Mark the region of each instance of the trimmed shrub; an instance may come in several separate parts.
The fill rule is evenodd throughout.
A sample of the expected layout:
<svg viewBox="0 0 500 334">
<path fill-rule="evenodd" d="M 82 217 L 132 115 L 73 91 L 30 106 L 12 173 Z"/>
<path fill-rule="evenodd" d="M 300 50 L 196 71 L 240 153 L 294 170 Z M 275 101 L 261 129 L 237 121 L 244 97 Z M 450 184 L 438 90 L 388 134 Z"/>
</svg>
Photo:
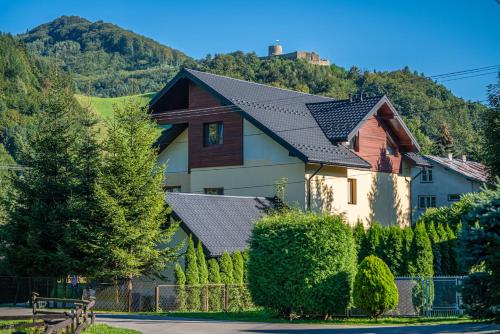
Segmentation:
<svg viewBox="0 0 500 334">
<path fill-rule="evenodd" d="M 443 275 L 443 272 L 441 266 L 441 262 L 440 239 L 433 222 L 431 222 L 427 224 L 427 230 L 429 238 L 431 242 L 432 251 L 433 253 L 433 269 L 435 274 L 438 275 Z"/>
<path fill-rule="evenodd" d="M 237 251 L 232 254 L 233 271 L 233 275 L 234 283 L 237 284 L 243 284 L 244 280 L 244 269 L 243 258 L 240 251 Z"/>
<path fill-rule="evenodd" d="M 243 258 L 240 251 L 236 251 L 231 255 L 233 266 L 233 274 L 234 284 L 241 285 L 243 284 L 244 268 L 243 262 Z M 243 293 L 244 287 L 240 286 L 234 286 L 229 289 L 229 310 L 241 310 L 244 308 L 243 301 Z"/>
<path fill-rule="evenodd" d="M 365 244 L 366 232 L 363 223 L 359 219 L 353 230 L 353 235 L 355 242 L 356 250 L 358 257 L 358 263 L 360 263 L 364 257 L 365 253 L 366 255 L 366 250 L 363 248 Z"/>
<path fill-rule="evenodd" d="M 223 295 L 223 287 L 209 286 L 209 309 L 212 311 L 219 311 L 222 309 Z M 217 260 L 212 258 L 208 260 L 208 277 L 209 283 L 214 284 L 221 284 L 220 269 L 219 265 Z"/>
<path fill-rule="evenodd" d="M 226 250 L 221 257 L 219 261 L 221 283 L 226 284 L 234 284 L 233 267 L 232 260 L 228 252 Z"/>
<path fill-rule="evenodd" d="M 402 229 L 398 226 L 385 227 L 384 232 L 385 235 L 382 250 L 382 259 L 387 265 L 393 274 L 397 276 L 402 275 L 401 267 L 403 266 L 403 233 Z"/>
<path fill-rule="evenodd" d="M 272 309 L 283 316 L 290 317 L 296 314 L 302 315 L 327 317 L 334 314 L 343 314 L 350 303 L 352 287 L 356 266 L 356 254 L 352 232 L 341 216 L 323 215 L 292 211 L 265 217 L 255 225 L 250 242 L 249 287 L 255 304 Z"/>
<path fill-rule="evenodd" d="M 427 234 L 425 226 L 423 223 L 417 223 L 414 232 L 413 240 L 411 246 L 410 252 L 409 271 L 410 275 L 415 276 L 421 276 L 427 278 L 433 276 L 433 259 L 432 248 L 431 243 Z"/>
<path fill-rule="evenodd" d="M 197 248 L 197 262 L 199 278 L 199 284 L 207 284 L 208 282 L 208 271 L 207 264 L 205 256 L 201 242 L 199 240 Z"/>
<path fill-rule="evenodd" d="M 177 308 L 179 311 L 183 311 L 187 310 L 187 298 L 185 285 L 186 283 L 186 278 L 184 272 L 181 267 L 180 264 L 176 263 L 174 271 L 175 275 L 175 280 L 177 287 Z"/>
<path fill-rule="evenodd" d="M 374 222 L 371 226 L 367 231 L 365 241 L 365 245 L 361 248 L 363 248 L 364 257 L 371 255 L 375 255 L 381 257 L 382 253 L 384 233 L 383 229 L 381 224 Z"/>
<path fill-rule="evenodd" d="M 199 281 L 198 263 L 197 260 L 196 252 L 192 236 L 189 237 L 187 250 L 186 257 L 186 267 L 185 271 L 187 288 L 187 299 L 188 309 L 193 311 L 195 310 L 199 310 L 201 306 L 200 299 L 200 288 L 198 287 Z"/>
<path fill-rule="evenodd" d="M 394 277 L 389 268 L 384 261 L 377 257 L 372 255 L 365 258 L 361 263 L 355 278 L 353 295 L 354 299 L 354 304 L 358 307 L 366 311 L 370 317 L 376 319 L 386 312 L 396 307 L 398 302 L 398 290 L 394 281 Z"/>
</svg>

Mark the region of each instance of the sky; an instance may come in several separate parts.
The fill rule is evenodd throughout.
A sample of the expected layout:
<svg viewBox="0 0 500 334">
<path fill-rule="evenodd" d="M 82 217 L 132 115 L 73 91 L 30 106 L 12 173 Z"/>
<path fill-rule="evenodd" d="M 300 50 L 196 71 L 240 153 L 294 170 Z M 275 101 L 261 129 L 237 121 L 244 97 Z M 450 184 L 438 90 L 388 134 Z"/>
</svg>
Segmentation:
<svg viewBox="0 0 500 334">
<path fill-rule="evenodd" d="M 285 52 L 299 50 L 314 51 L 337 65 L 348 68 L 354 65 L 364 70 L 390 71 L 406 66 L 428 76 L 495 65 L 500 65 L 500 0 L 366 0 L 352 1 L 330 0 L 286 1 L 260 0 L 164 1 L 90 0 L 81 1 L 57 0 L 0 0 L 0 31 L 18 34 L 63 15 L 77 15 L 92 21 L 100 20 L 113 23 L 182 51 L 193 58 L 201 58 L 209 54 L 226 53 L 238 50 L 267 55 L 267 46 L 279 39 Z M 491 73 L 442 83 L 456 95 L 472 101 L 486 100 L 486 85 L 496 82 L 495 70 L 474 72 L 475 74 Z"/>
</svg>

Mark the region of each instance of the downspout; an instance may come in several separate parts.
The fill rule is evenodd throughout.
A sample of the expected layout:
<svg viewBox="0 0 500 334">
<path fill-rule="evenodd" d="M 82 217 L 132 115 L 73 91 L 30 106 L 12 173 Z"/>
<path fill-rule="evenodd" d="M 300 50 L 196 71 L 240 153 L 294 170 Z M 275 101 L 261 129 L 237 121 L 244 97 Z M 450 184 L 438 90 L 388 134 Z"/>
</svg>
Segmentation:
<svg viewBox="0 0 500 334">
<path fill-rule="evenodd" d="M 307 183 L 307 210 L 311 211 L 311 180 L 323 167 L 323 163 L 320 163 L 320 167 L 308 178 Z"/>
</svg>

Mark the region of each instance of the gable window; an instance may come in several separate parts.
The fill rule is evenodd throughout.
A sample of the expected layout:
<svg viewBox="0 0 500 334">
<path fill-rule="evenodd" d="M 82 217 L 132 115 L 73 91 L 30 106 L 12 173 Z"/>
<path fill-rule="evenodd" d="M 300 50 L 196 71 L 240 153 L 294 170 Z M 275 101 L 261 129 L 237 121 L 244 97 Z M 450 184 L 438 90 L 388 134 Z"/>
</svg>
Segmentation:
<svg viewBox="0 0 500 334">
<path fill-rule="evenodd" d="M 215 122 L 211 123 L 204 123 L 203 126 L 203 132 L 204 136 L 203 143 L 205 147 L 210 146 L 218 145 L 222 145 L 223 143 L 223 122 Z"/>
<path fill-rule="evenodd" d="M 460 194 L 448 194 L 447 197 L 448 197 L 448 201 L 451 202 L 455 202 L 460 200 Z"/>
<path fill-rule="evenodd" d="M 165 186 L 163 187 L 164 191 L 168 193 L 169 192 L 181 192 L 181 187 L 180 185 L 178 186 Z"/>
<path fill-rule="evenodd" d="M 429 183 L 433 182 L 433 176 L 432 169 L 430 169 L 424 168 L 421 173 L 421 182 L 424 183 Z"/>
<path fill-rule="evenodd" d="M 224 188 L 220 187 L 221 188 L 204 188 L 204 193 L 208 195 L 223 195 L 224 193 Z"/>
<path fill-rule="evenodd" d="M 349 142 L 348 146 L 350 149 L 356 151 L 354 152 L 359 152 L 359 133 L 356 134 L 356 135 L 352 137 L 352 138 Z"/>
<path fill-rule="evenodd" d="M 436 196 L 434 195 L 420 195 L 419 197 L 418 195 L 419 209 L 425 209 L 429 208 L 436 207 Z"/>
<path fill-rule="evenodd" d="M 348 204 L 357 204 L 357 184 L 356 179 L 348 179 Z"/>
</svg>

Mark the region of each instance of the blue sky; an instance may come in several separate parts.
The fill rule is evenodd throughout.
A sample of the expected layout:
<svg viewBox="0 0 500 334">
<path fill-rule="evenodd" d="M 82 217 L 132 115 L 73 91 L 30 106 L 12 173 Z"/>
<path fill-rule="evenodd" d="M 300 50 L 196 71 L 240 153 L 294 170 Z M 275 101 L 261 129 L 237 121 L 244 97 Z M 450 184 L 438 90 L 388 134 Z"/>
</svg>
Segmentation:
<svg viewBox="0 0 500 334">
<path fill-rule="evenodd" d="M 201 58 L 207 54 L 224 53 L 237 50 L 254 51 L 260 55 L 266 54 L 268 45 L 279 39 L 285 51 L 312 50 L 336 64 L 345 67 L 354 65 L 367 70 L 395 70 L 407 65 L 413 70 L 431 75 L 500 64 L 500 4 L 495 0 L 426 0 L 320 1 L 278 1 L 266 0 L 229 1 L 223 0 L 201 1 L 117 1 L 113 0 L 59 1 L 0 0 L 0 31 L 17 34 L 62 15 L 78 15 L 93 21 L 100 20 L 113 23 L 151 38 L 182 51 L 195 58 Z M 487 85 L 495 82 L 495 74 L 443 83 L 457 95 L 472 100 L 484 100 Z"/>
</svg>

